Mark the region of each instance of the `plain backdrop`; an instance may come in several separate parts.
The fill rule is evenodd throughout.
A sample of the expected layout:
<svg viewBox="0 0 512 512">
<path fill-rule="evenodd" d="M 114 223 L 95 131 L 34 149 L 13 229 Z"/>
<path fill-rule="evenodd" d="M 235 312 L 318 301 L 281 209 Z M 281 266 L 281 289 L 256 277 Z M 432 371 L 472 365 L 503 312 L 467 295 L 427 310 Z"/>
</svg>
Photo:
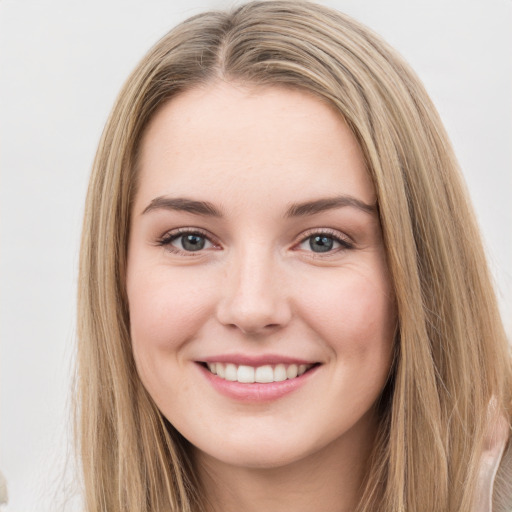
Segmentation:
<svg viewBox="0 0 512 512">
<path fill-rule="evenodd" d="M 231 7 L 236 3 L 224 1 L 96 0 L 0 0 L 0 324 L 0 469 L 8 480 L 11 512 L 79 510 L 79 501 L 64 498 L 74 494 L 68 414 L 75 336 L 75 297 L 79 238 L 86 185 L 97 142 L 113 101 L 125 78 L 147 49 L 176 23 L 205 9 Z M 335 0 L 323 3 L 347 12 L 377 31 L 403 54 L 419 75 L 436 104 L 456 150 L 482 228 L 508 332 L 512 333 L 512 80 L 512 0 Z"/>
</svg>

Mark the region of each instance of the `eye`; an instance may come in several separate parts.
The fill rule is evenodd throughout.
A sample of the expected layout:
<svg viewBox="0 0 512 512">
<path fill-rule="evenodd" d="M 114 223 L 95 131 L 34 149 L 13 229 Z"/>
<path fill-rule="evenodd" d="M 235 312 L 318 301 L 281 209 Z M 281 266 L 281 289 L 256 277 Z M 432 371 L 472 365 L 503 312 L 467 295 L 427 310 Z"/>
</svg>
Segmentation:
<svg viewBox="0 0 512 512">
<path fill-rule="evenodd" d="M 170 244 L 179 249 L 187 251 L 198 251 L 203 249 L 207 246 L 211 244 L 205 237 L 199 234 L 189 234 L 185 235 L 182 235 L 174 239 Z"/>
<path fill-rule="evenodd" d="M 351 243 L 340 235 L 331 233 L 322 232 L 312 234 L 306 238 L 299 244 L 298 248 L 305 251 L 310 251 L 316 253 L 322 253 L 337 252 L 338 250 L 349 249 L 353 247 Z"/>
<path fill-rule="evenodd" d="M 187 253 L 198 252 L 206 249 L 215 248 L 216 246 L 204 233 L 194 230 L 187 230 L 182 229 L 168 233 L 158 241 L 158 244 L 165 247 L 172 252 L 180 253 L 181 252 Z"/>
</svg>

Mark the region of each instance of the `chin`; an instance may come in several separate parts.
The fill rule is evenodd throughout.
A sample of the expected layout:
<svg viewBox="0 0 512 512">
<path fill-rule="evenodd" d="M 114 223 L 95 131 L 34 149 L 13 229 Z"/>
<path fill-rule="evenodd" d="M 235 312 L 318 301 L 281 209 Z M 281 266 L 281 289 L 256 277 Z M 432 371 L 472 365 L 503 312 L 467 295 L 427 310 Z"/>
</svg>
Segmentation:
<svg viewBox="0 0 512 512">
<path fill-rule="evenodd" d="M 308 454 L 291 449 L 284 449 L 281 445 L 277 451 L 276 442 L 263 448 L 258 445 L 238 447 L 233 447 L 221 452 L 209 450 L 208 453 L 195 448 L 194 449 L 196 456 L 199 460 L 210 459 L 232 467 L 258 470 L 261 469 L 275 469 L 285 467 L 294 464 L 307 457 Z"/>
<path fill-rule="evenodd" d="M 323 438 L 316 439 L 309 429 L 302 429 L 297 434 L 271 431 L 268 435 L 255 434 L 251 436 L 242 436 L 238 439 L 233 436 L 228 439 L 224 438 L 220 441 L 212 441 L 202 446 L 196 442 L 193 446 L 193 451 L 198 461 L 216 461 L 234 467 L 252 469 L 275 469 L 293 465 L 318 456 L 322 457 L 332 444 L 329 439 Z"/>
</svg>

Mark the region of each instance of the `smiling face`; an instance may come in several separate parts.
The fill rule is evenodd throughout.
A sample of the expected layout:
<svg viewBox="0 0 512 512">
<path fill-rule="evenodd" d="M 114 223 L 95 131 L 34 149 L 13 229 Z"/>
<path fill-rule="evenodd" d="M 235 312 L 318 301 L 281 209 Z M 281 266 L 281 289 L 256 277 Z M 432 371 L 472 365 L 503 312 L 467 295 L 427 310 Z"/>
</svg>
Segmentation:
<svg viewBox="0 0 512 512">
<path fill-rule="evenodd" d="M 319 100 L 307 93 L 278 88 L 248 88 L 223 83 L 184 92 L 161 108 L 146 131 L 141 145 L 139 186 L 134 202 L 128 254 L 127 286 L 133 351 L 140 378 L 162 413 L 195 447 L 196 457 L 244 467 L 276 467 L 306 459 L 325 450 L 352 450 L 355 456 L 371 444 L 374 426 L 373 406 L 385 384 L 390 369 L 396 314 L 376 207 L 376 195 L 356 140 L 340 116 Z"/>
</svg>

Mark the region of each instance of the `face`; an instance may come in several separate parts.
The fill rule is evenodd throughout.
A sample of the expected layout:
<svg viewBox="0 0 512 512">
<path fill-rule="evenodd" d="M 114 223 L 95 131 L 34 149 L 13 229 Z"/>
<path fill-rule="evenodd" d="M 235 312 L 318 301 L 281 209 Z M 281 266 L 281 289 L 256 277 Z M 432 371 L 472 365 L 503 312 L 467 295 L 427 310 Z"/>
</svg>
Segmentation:
<svg viewBox="0 0 512 512">
<path fill-rule="evenodd" d="M 127 285 L 134 357 L 141 380 L 163 414 L 191 442 L 197 456 L 245 467 L 275 467 L 296 462 L 335 446 L 369 444 L 374 422 L 373 406 L 385 384 L 389 372 L 396 315 L 377 213 L 375 192 L 357 142 L 339 115 L 318 99 L 306 93 L 278 88 L 248 88 L 222 83 L 185 92 L 162 107 L 145 132 L 141 145 L 139 187 L 134 202 L 128 254 Z"/>
</svg>

